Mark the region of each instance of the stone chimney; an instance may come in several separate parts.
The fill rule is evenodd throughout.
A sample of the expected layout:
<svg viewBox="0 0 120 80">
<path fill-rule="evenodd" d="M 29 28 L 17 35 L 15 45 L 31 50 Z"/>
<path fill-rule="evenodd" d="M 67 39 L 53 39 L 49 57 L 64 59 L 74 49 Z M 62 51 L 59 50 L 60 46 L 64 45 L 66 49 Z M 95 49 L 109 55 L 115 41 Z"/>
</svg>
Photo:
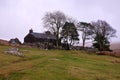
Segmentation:
<svg viewBox="0 0 120 80">
<path fill-rule="evenodd" d="M 33 29 L 31 29 L 30 28 L 29 33 L 33 33 Z"/>
</svg>

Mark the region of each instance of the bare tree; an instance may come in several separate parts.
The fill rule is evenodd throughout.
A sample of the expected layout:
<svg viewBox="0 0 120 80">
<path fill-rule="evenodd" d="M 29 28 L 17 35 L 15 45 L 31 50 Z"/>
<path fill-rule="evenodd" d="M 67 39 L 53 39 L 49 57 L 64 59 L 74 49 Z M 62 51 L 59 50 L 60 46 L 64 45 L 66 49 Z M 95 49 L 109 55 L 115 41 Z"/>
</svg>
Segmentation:
<svg viewBox="0 0 120 80">
<path fill-rule="evenodd" d="M 92 29 L 91 29 L 94 34 L 92 36 L 94 40 L 93 46 L 96 48 L 97 48 L 102 51 L 105 50 L 111 50 L 109 48 L 110 44 L 109 40 L 110 38 L 115 36 L 116 30 L 111 27 L 106 21 L 98 20 L 97 22 L 93 22 L 91 23 L 93 27 Z"/>
<path fill-rule="evenodd" d="M 78 22 L 77 19 L 73 18 L 74 17 L 67 16 L 66 19 L 67 17 L 67 22 L 72 23 L 76 24 L 74 25 L 76 26 Z"/>
<path fill-rule="evenodd" d="M 59 46 L 60 32 L 61 28 L 62 28 L 66 21 L 66 17 L 64 13 L 59 11 L 55 11 L 55 12 L 50 13 L 52 12 L 47 12 L 43 18 L 44 27 L 48 28 L 56 37 L 57 41 L 56 40 L 56 45 Z"/>
</svg>

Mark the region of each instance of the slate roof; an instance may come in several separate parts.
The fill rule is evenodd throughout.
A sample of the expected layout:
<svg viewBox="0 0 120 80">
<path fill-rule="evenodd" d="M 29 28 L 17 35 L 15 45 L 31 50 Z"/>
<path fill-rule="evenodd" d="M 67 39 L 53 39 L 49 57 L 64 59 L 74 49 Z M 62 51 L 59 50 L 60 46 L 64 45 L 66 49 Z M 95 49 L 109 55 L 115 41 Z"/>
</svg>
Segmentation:
<svg viewBox="0 0 120 80">
<path fill-rule="evenodd" d="M 40 33 L 32 32 L 34 33 L 29 33 L 34 36 L 34 37 L 40 39 L 38 38 L 47 39 L 56 39 L 56 37 L 55 36 L 50 34 L 51 35 L 48 35 L 44 33 Z"/>
</svg>

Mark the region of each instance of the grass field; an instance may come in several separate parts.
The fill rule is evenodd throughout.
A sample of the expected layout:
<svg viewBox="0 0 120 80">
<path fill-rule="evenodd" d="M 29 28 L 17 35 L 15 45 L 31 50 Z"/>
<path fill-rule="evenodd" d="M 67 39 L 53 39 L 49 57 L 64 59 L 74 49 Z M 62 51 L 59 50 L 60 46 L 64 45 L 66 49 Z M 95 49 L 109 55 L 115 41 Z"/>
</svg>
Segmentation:
<svg viewBox="0 0 120 80">
<path fill-rule="evenodd" d="M 20 57 L 6 54 L 4 54 L 4 51 L 8 49 L 10 47 L 0 46 L 0 80 L 120 80 L 120 58 L 113 57 L 109 56 L 103 56 L 91 54 L 91 55 L 81 51 L 76 51 L 70 50 L 72 51 L 58 50 L 42 50 L 34 48 L 20 48 L 20 50 L 24 55 L 24 57 Z"/>
</svg>

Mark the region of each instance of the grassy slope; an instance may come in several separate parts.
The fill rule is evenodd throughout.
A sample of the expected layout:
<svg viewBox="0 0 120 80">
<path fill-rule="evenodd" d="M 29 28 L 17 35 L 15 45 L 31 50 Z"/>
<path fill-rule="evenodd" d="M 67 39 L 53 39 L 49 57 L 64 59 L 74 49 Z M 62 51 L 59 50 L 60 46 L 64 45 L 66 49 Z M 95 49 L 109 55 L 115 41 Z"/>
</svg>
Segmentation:
<svg viewBox="0 0 120 80">
<path fill-rule="evenodd" d="M 22 48 L 20 49 L 23 53 L 26 56 L 23 58 L 11 55 L 7 55 L 2 52 L 8 48 L 9 47 L 6 47 L 0 46 L 0 80 L 120 80 L 120 63 L 114 63 L 111 61 L 118 60 L 120 61 L 120 58 L 111 57 L 109 56 L 104 56 L 90 55 L 83 53 L 85 52 L 75 51 L 53 50 L 47 51 L 43 50 L 26 48 Z M 28 50 L 29 51 L 24 51 L 24 50 Z"/>
</svg>

